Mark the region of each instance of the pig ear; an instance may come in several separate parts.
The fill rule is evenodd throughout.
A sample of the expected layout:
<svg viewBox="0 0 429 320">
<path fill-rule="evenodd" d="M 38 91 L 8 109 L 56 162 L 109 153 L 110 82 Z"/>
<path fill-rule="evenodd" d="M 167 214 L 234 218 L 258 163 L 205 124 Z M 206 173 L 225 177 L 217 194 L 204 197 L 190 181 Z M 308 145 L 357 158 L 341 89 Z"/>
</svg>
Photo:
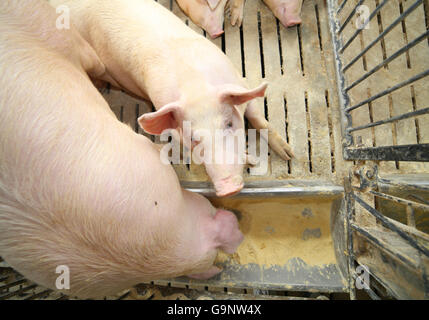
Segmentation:
<svg viewBox="0 0 429 320">
<path fill-rule="evenodd" d="M 177 128 L 179 125 L 178 120 L 181 116 L 182 110 L 178 102 L 173 102 L 163 106 L 159 111 L 144 114 L 138 118 L 138 122 L 142 129 L 146 132 L 150 134 L 160 135 L 164 130 L 173 128 Z"/>
<path fill-rule="evenodd" d="M 211 10 L 214 10 L 217 6 L 219 4 L 220 0 L 207 0 L 207 2 Z"/>
<path fill-rule="evenodd" d="M 233 85 L 228 85 L 221 89 L 220 96 L 221 102 L 227 103 L 235 105 L 240 105 L 249 101 L 257 97 L 263 97 L 268 84 L 264 82 L 259 86 L 255 89 L 249 90 L 239 86 Z"/>
</svg>

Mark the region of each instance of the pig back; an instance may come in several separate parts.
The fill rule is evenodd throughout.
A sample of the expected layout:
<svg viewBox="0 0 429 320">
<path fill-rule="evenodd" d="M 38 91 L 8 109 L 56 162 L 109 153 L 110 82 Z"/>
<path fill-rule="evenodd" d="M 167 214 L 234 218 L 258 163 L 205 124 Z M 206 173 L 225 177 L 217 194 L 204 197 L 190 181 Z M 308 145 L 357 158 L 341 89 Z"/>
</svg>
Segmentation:
<svg viewBox="0 0 429 320">
<path fill-rule="evenodd" d="M 1 32 L 0 39 L 0 141 L 0 255 L 26 277 L 55 290 L 56 266 L 63 265 L 70 267 L 71 291 L 66 292 L 86 296 L 111 293 L 146 279 L 183 272 L 188 266 L 174 266 L 173 262 L 161 257 L 169 256 L 175 261 L 175 245 L 180 245 L 177 232 L 166 232 L 184 220 L 184 233 L 190 231 L 183 216 L 179 219 L 177 212 L 182 210 L 182 193 L 172 166 L 160 167 L 159 154 L 148 139 L 135 133 L 116 119 L 87 76 L 61 55 L 45 47 L 37 40 Z M 172 267 L 160 268 L 164 263 Z"/>
</svg>

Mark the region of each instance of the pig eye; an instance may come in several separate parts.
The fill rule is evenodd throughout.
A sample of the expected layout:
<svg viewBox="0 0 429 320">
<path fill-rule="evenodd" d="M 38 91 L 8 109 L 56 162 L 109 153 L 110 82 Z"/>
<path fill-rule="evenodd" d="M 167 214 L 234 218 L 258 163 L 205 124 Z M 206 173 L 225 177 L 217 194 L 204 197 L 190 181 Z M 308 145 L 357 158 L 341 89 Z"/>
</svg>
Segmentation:
<svg viewBox="0 0 429 320">
<path fill-rule="evenodd" d="M 233 125 L 232 121 L 229 121 L 226 126 L 228 128 L 232 128 L 233 126 Z"/>
</svg>

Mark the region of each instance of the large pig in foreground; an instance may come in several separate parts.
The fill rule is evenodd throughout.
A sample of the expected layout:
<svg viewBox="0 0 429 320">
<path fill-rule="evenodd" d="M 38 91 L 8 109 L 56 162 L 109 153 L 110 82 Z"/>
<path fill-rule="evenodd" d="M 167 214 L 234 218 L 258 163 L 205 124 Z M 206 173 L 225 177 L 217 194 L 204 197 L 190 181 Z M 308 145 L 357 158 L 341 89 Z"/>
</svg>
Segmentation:
<svg viewBox="0 0 429 320">
<path fill-rule="evenodd" d="M 301 16 L 301 11 L 303 0 L 263 0 L 266 5 L 267 5 L 282 24 L 283 26 L 288 27 L 294 26 L 302 23 Z"/>
<path fill-rule="evenodd" d="M 0 255 L 14 268 L 26 277 L 54 290 L 59 276 L 66 277 L 65 265 L 70 275 L 70 287 L 64 289 L 64 293 L 85 298 L 112 294 L 143 281 L 186 275 L 199 278 L 212 276 L 220 271 L 213 263 L 219 248 L 231 254 L 243 239 L 236 218 L 231 212 L 214 208 L 205 197 L 181 189 L 175 173 L 171 166 L 161 164 L 159 152 L 149 140 L 118 121 L 84 71 L 98 77 L 104 68 L 90 47 L 73 29 L 60 31 L 55 29 L 55 11 L 43 0 L 3 0 L 0 4 L 0 131 Z M 66 285 L 66 281 L 60 280 L 59 285 Z"/>
<path fill-rule="evenodd" d="M 292 154 L 291 148 L 281 136 L 270 126 L 255 103 L 255 98 L 264 96 L 266 84 L 253 89 L 248 89 L 246 82 L 235 69 L 232 63 L 218 47 L 188 27 L 175 15 L 153 0 L 51 0 L 52 5 L 66 4 L 70 9 L 71 18 L 83 36 L 93 47 L 105 65 L 109 82 L 153 102 L 157 112 L 145 114 L 139 118 L 139 123 L 146 132 L 153 134 L 160 134 L 166 129 L 177 129 L 180 133 L 185 120 L 192 125 L 192 134 L 197 130 L 205 129 L 210 131 L 211 137 L 204 137 L 194 143 L 203 145 L 204 149 L 220 159 L 225 159 L 227 154 L 234 153 L 232 165 L 204 159 L 205 169 L 213 182 L 217 196 L 226 196 L 239 192 L 243 187 L 243 159 L 245 155 L 236 150 L 216 147 L 215 130 L 222 130 L 230 137 L 240 129 L 244 138 L 244 114 L 255 129 L 268 129 L 268 141 L 272 149 L 284 159 L 289 159 Z"/>
</svg>

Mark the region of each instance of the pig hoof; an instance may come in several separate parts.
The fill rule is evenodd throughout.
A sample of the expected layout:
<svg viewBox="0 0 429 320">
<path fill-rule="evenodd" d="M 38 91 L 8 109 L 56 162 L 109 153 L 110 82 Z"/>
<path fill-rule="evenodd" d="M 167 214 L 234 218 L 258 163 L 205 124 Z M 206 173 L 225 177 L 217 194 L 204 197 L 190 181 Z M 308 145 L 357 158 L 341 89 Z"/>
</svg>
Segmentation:
<svg viewBox="0 0 429 320">
<path fill-rule="evenodd" d="M 196 279 L 205 280 L 203 279 L 208 279 L 214 276 L 222 271 L 222 269 L 215 266 L 212 266 L 210 269 L 205 272 L 187 275 L 189 278 Z"/>
<path fill-rule="evenodd" d="M 231 10 L 231 25 L 240 27 L 242 25 L 243 15 L 243 8 L 239 8 L 235 7 Z"/>
<path fill-rule="evenodd" d="M 253 166 L 252 167 L 257 165 L 259 161 L 256 157 L 248 154 L 246 154 L 246 162 L 249 166 Z"/>
<path fill-rule="evenodd" d="M 271 132 L 269 135 L 268 139 L 270 147 L 284 160 L 290 160 L 294 155 L 291 147 L 279 134 L 275 132 Z"/>
</svg>

